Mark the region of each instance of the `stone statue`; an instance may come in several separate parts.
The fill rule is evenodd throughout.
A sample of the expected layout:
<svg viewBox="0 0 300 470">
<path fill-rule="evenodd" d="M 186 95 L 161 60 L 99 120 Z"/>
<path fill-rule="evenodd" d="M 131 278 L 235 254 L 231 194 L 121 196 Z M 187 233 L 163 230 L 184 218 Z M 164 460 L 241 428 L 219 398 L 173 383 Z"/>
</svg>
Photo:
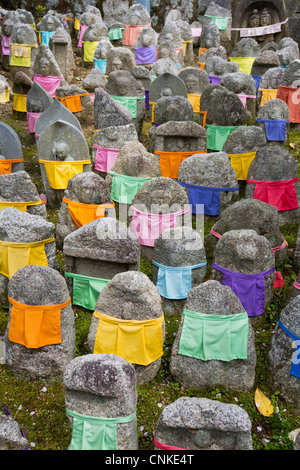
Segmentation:
<svg viewBox="0 0 300 470">
<path fill-rule="evenodd" d="M 248 20 L 249 26 L 251 28 L 265 27 L 271 25 L 272 23 L 272 18 L 270 12 L 266 9 L 268 8 L 263 8 L 261 12 L 259 13 L 257 9 L 254 9 Z M 270 42 L 274 41 L 274 34 L 263 34 L 265 35 L 251 36 L 261 45 L 265 45 Z"/>
<path fill-rule="evenodd" d="M 70 148 L 67 142 L 62 140 L 59 140 L 54 142 L 52 148 L 52 152 L 53 160 L 60 161 L 74 161 L 70 153 Z"/>
<path fill-rule="evenodd" d="M 220 32 L 218 27 L 215 23 L 212 23 L 204 25 L 202 32 L 201 38 L 200 40 L 201 48 L 205 48 L 209 49 L 213 47 L 215 47 L 216 48 L 220 46 Z"/>
</svg>

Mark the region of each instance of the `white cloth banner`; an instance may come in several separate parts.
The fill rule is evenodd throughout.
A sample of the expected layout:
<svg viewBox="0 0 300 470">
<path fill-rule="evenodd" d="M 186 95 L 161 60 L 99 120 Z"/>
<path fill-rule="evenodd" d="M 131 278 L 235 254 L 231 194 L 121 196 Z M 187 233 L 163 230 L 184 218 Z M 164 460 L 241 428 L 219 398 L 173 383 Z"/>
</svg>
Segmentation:
<svg viewBox="0 0 300 470">
<path fill-rule="evenodd" d="M 265 26 L 254 28 L 233 28 L 230 30 L 235 31 L 240 31 L 240 37 L 252 37 L 264 35 L 269 34 L 273 34 L 281 31 L 281 25 L 286 23 L 288 21 L 288 17 L 284 22 L 277 23 L 272 25 Z"/>
</svg>

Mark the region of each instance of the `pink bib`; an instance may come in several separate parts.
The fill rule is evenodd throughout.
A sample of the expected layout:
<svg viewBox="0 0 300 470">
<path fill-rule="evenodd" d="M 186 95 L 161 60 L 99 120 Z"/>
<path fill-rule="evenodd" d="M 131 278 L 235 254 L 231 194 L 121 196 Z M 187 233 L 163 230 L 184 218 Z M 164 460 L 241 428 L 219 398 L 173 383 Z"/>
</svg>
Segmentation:
<svg viewBox="0 0 300 470">
<path fill-rule="evenodd" d="M 10 48 L 11 36 L 8 36 L 2 35 L 2 55 L 5 56 L 9 56 L 10 54 Z"/>
<path fill-rule="evenodd" d="M 38 82 L 46 91 L 48 91 L 51 96 L 54 97 L 55 95 L 56 88 L 60 87 L 61 80 L 64 76 L 44 76 L 36 74 L 34 74 L 34 78 L 33 80 L 34 82 Z"/>
<path fill-rule="evenodd" d="M 31 133 L 35 133 L 35 129 L 36 123 L 39 118 L 41 114 L 42 113 L 37 113 L 29 112 L 27 111 L 26 115 L 28 127 L 28 131 L 31 135 Z"/>
<path fill-rule="evenodd" d="M 251 183 L 255 185 L 254 199 L 257 199 L 276 207 L 278 211 L 292 210 L 298 208 L 298 204 L 297 199 L 294 183 L 298 181 L 298 176 L 290 180 L 274 181 L 267 181 L 247 180 L 247 183 Z"/>
<path fill-rule="evenodd" d="M 134 46 L 135 42 L 143 28 L 147 26 L 151 26 L 151 24 L 147 25 L 125 25 L 125 27 L 123 39 L 123 45 Z"/>
<path fill-rule="evenodd" d="M 80 33 L 79 40 L 77 46 L 78 47 L 82 48 L 82 38 L 85 31 L 89 26 L 87 25 L 80 25 Z"/>
<path fill-rule="evenodd" d="M 246 107 L 247 102 L 247 98 L 249 98 L 256 99 L 256 95 L 252 95 L 238 94 L 237 96 L 239 97 L 244 107 Z"/>
<path fill-rule="evenodd" d="M 300 285 L 297 281 L 296 283 L 296 279 L 293 284 L 293 285 L 296 289 L 300 290 Z"/>
<path fill-rule="evenodd" d="M 165 214 L 157 214 L 145 213 L 140 211 L 133 206 L 131 206 L 133 213 L 131 225 L 131 229 L 132 231 L 140 241 L 141 245 L 154 247 L 155 241 L 163 231 L 167 229 L 176 227 L 176 217 L 190 211 L 190 208 L 188 208 L 178 212 Z"/>
<path fill-rule="evenodd" d="M 114 165 L 115 163 L 120 150 L 116 149 L 103 148 L 94 144 L 92 148 L 96 148 L 95 166 L 94 169 L 98 171 L 102 171 L 103 172 L 108 173 Z"/>
<path fill-rule="evenodd" d="M 162 450 L 188 450 L 186 449 L 173 446 L 170 446 L 162 443 L 156 440 L 156 429 L 154 432 L 154 443 L 155 447 L 156 447 Z"/>
</svg>

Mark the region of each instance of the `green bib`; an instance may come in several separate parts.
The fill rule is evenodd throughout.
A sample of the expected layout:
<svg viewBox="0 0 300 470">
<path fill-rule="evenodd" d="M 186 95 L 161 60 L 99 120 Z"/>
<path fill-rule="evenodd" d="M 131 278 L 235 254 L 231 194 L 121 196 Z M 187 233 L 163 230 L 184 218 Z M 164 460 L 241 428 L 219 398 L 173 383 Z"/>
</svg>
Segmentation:
<svg viewBox="0 0 300 470">
<path fill-rule="evenodd" d="M 145 99 L 145 96 L 132 97 L 120 96 L 111 96 L 112 100 L 113 99 L 128 109 L 131 113 L 133 119 L 137 117 L 137 100 L 141 99 Z"/>
<path fill-rule="evenodd" d="M 207 124 L 206 123 L 207 133 L 207 149 L 219 151 L 221 151 L 227 139 L 228 135 L 238 128 L 241 127 L 246 127 L 244 126 L 218 126 Z"/>
<path fill-rule="evenodd" d="M 135 177 L 126 175 L 119 174 L 118 175 L 110 170 L 108 174 L 112 175 L 111 198 L 113 201 L 121 203 L 130 204 L 137 192 L 143 185 L 147 181 L 152 178 Z"/>
<path fill-rule="evenodd" d="M 216 315 L 200 313 L 184 309 L 183 312 L 184 317 L 178 352 L 178 354 L 191 357 L 205 361 L 212 360 L 218 360 L 228 362 L 235 359 L 247 359 L 247 350 L 249 323 L 248 316 L 246 312 L 238 314 L 226 315 Z"/>
<path fill-rule="evenodd" d="M 125 28 L 114 28 L 109 30 L 108 37 L 111 40 L 115 40 L 122 39 L 123 35 L 121 30 Z"/>
<path fill-rule="evenodd" d="M 82 275 L 71 273 L 66 272 L 65 275 L 67 277 L 73 278 L 73 297 L 72 301 L 74 305 L 77 305 L 92 311 L 94 310 L 97 301 L 100 293 L 104 287 L 109 281 L 108 279 L 103 279 L 90 277 Z"/>
<path fill-rule="evenodd" d="M 70 450 L 118 450 L 117 443 L 117 424 L 126 423 L 132 421 L 136 416 L 136 412 L 127 417 L 113 418 L 104 418 L 81 415 L 67 409 L 66 412 L 68 415 L 73 417 L 72 438 L 70 446 Z"/>
<path fill-rule="evenodd" d="M 204 15 L 204 17 L 211 18 L 211 22 L 217 24 L 219 30 L 225 30 L 227 29 L 228 21 L 232 17 L 216 17 L 208 15 Z"/>
</svg>

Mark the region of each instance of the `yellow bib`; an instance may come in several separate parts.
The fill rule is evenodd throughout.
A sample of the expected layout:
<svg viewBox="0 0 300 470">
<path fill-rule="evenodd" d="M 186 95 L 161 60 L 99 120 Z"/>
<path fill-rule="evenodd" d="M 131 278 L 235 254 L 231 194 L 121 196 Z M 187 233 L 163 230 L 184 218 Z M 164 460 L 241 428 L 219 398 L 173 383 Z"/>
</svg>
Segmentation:
<svg viewBox="0 0 300 470">
<path fill-rule="evenodd" d="M 84 49 L 84 62 L 88 62 L 92 63 L 95 51 L 96 48 L 99 42 L 100 41 L 96 41 L 90 42 L 82 41 Z"/>
<path fill-rule="evenodd" d="M 125 320 L 105 315 L 95 311 L 93 314 L 99 321 L 93 353 L 104 353 L 117 355 L 132 363 L 146 366 L 155 361 L 163 355 L 163 345 L 162 324 L 164 316 L 157 319 L 143 321 L 129 320 Z"/>
<path fill-rule="evenodd" d="M 45 240 L 29 243 L 18 243 L 14 242 L 0 241 L 0 274 L 1 274 L 10 279 L 19 269 L 28 265 L 48 266 L 48 262 L 45 251 L 45 244 L 50 243 L 55 241 L 55 238 L 51 238 Z"/>
<path fill-rule="evenodd" d="M 59 344 L 62 342 L 61 337 L 61 310 L 71 303 L 70 297 L 65 303 L 56 305 L 27 305 L 16 301 L 9 297 L 8 296 L 9 301 L 12 305 L 10 323 L 8 335 L 9 340 L 15 343 L 21 344 L 27 348 L 38 348 L 49 345 Z"/>
<path fill-rule="evenodd" d="M 11 50 L 10 61 L 10 66 L 28 67 L 28 69 L 31 65 L 31 51 L 32 47 L 38 47 L 38 45 L 31 45 L 25 44 L 11 43 L 10 46 Z"/>
<path fill-rule="evenodd" d="M 156 104 L 156 102 L 150 102 L 149 100 L 149 105 L 151 105 L 151 120 L 153 124 L 154 121 L 154 108 Z"/>
<path fill-rule="evenodd" d="M 99 205 L 79 203 L 68 199 L 64 197 L 63 200 L 68 206 L 68 210 L 71 217 L 78 227 L 85 225 L 97 219 L 105 216 L 105 208 L 111 208 L 115 207 L 115 204 L 103 204 Z"/>
<path fill-rule="evenodd" d="M 13 96 L 13 110 L 21 112 L 26 112 L 27 110 L 26 102 L 27 100 L 27 95 L 14 93 Z"/>
<path fill-rule="evenodd" d="M 83 172 L 83 164 L 91 164 L 91 160 L 71 161 L 64 161 L 42 160 L 38 162 L 44 164 L 50 187 L 57 190 L 63 190 L 67 188 L 68 182 L 71 178 L 78 174 Z"/>
<path fill-rule="evenodd" d="M 39 205 L 43 204 L 43 201 L 39 200 L 41 201 L 27 202 L 20 202 L 4 201 L 0 201 L 0 210 L 10 207 L 9 208 L 19 209 L 21 211 L 26 212 L 28 206 L 32 206 Z"/>
<path fill-rule="evenodd" d="M 193 41 L 194 40 L 189 40 L 187 41 L 182 41 L 183 49 L 183 53 L 185 56 L 186 52 L 186 48 L 188 43 L 192 43 Z"/>
<path fill-rule="evenodd" d="M 255 57 L 229 57 L 229 61 L 231 62 L 235 62 L 239 67 L 239 71 L 243 73 L 251 74 L 251 71 L 253 63 L 255 59 Z"/>
<path fill-rule="evenodd" d="M 232 166 L 236 173 L 237 180 L 240 180 L 247 181 L 248 171 L 251 163 L 254 159 L 256 155 L 256 152 L 249 152 L 251 153 L 235 154 L 228 154 L 229 157 L 231 162 L 231 166 Z"/>
<path fill-rule="evenodd" d="M 77 30 L 81 29 L 80 28 L 80 20 L 77 18 L 75 18 L 74 24 L 74 28 Z"/>
</svg>

